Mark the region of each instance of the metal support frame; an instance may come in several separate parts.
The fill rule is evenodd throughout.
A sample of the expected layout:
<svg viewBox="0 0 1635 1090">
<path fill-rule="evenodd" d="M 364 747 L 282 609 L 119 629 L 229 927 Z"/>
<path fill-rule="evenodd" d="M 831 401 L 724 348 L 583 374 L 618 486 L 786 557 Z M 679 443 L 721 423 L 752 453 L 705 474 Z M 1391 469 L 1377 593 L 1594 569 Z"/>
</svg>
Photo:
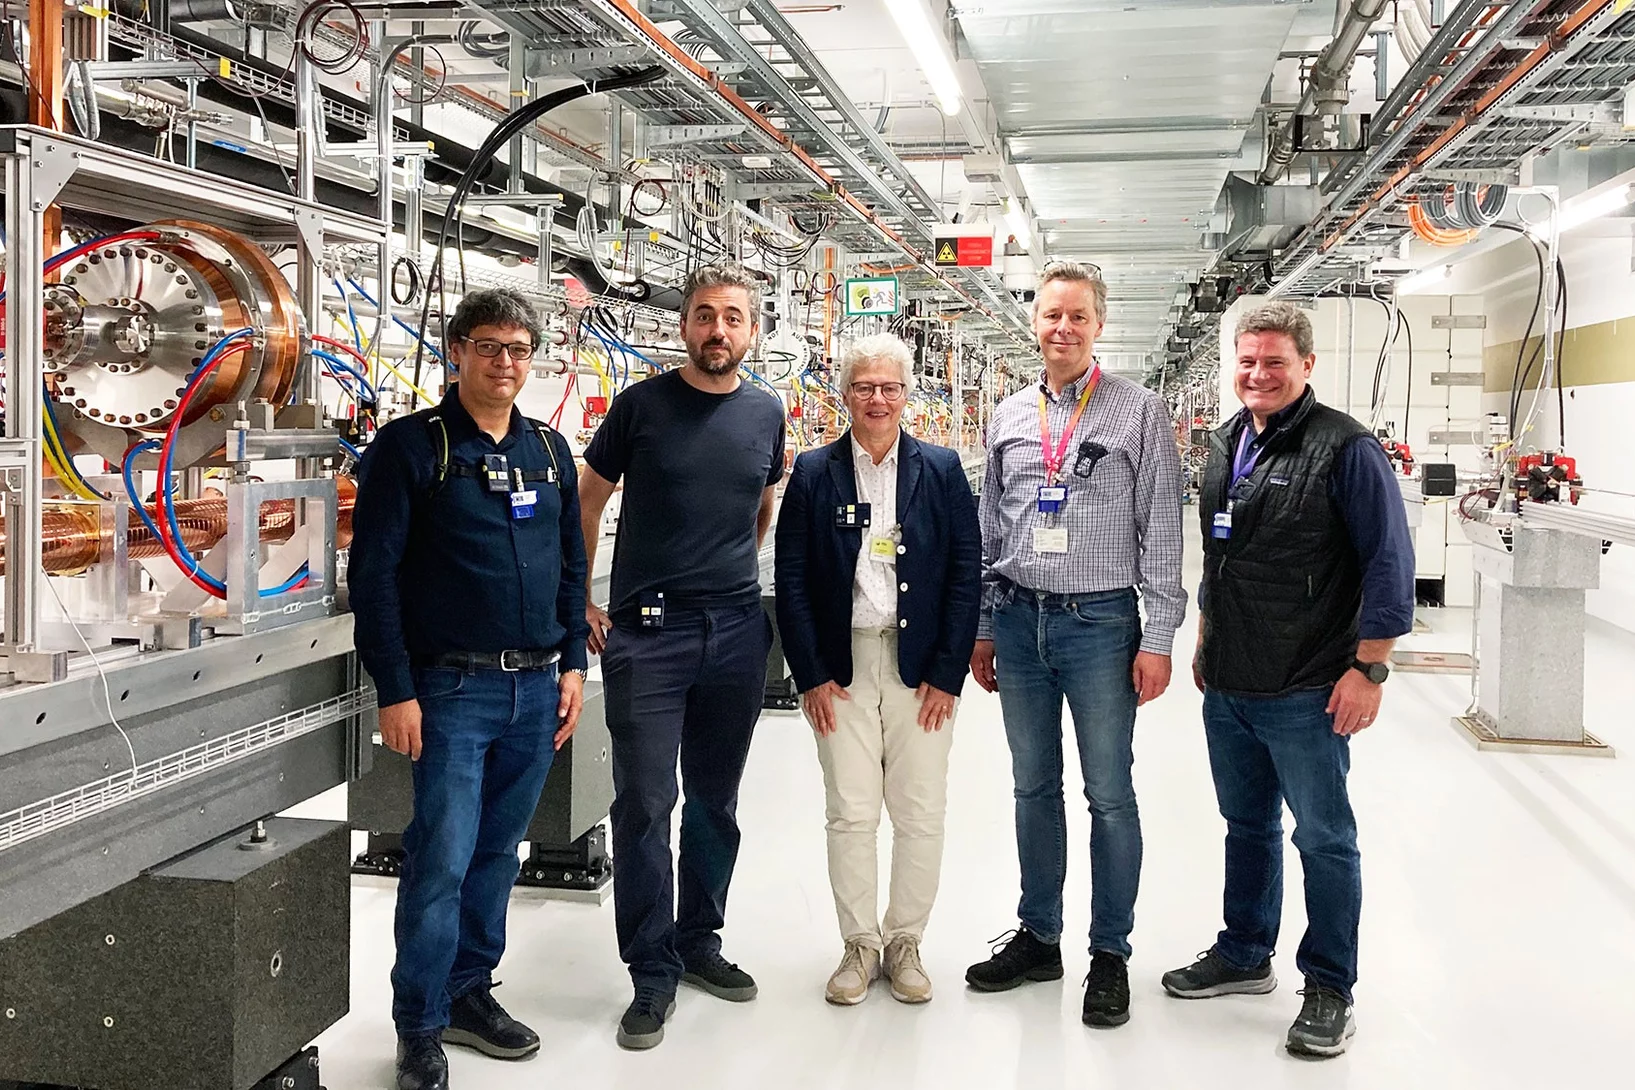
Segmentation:
<svg viewBox="0 0 1635 1090">
<path fill-rule="evenodd" d="M 73 176 L 79 156 L 69 145 L 48 137 L 25 148 L 2 153 L 6 188 L 5 221 L 8 243 L 4 259 L 8 293 L 15 304 L 6 308 L 5 327 L 9 363 L 6 372 L 6 447 L 0 453 L 8 528 L 8 560 L 0 657 L 4 669 L 20 680 L 41 682 L 59 679 L 66 674 L 66 654 L 41 651 L 39 647 L 41 604 L 39 595 L 42 559 L 42 414 L 46 394 L 43 375 L 44 322 L 41 307 L 21 305 L 18 300 L 40 299 L 43 283 L 45 212 Z"/>
<path fill-rule="evenodd" d="M 527 79 L 541 79 L 574 76 L 590 70 L 638 63 L 648 56 L 651 51 L 639 44 L 622 44 L 608 47 L 569 49 L 528 49 L 521 68 Z M 513 42 L 519 41 L 519 36 L 513 36 Z"/>
<path fill-rule="evenodd" d="M 228 488 L 228 533 L 221 547 L 227 550 L 226 574 L 228 618 L 216 626 L 219 633 L 242 634 L 282 627 L 334 612 L 336 601 L 336 565 L 335 554 L 337 501 L 335 481 L 331 478 L 276 482 L 233 481 Z M 266 501 L 293 499 L 297 531 L 283 551 L 299 548 L 304 554 L 286 555 L 281 564 L 268 565 L 269 553 L 261 547 L 258 528 L 260 508 Z M 260 596 L 263 567 L 268 567 L 271 580 L 282 583 L 300 567 L 303 561 L 308 570 L 308 587 L 265 599 Z"/>
</svg>

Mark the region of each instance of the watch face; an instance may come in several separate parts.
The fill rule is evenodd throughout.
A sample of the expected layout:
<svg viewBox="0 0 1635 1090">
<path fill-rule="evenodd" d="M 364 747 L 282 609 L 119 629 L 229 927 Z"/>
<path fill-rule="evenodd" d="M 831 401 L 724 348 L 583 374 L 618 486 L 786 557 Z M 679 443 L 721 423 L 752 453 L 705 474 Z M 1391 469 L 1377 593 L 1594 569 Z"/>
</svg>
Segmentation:
<svg viewBox="0 0 1635 1090">
<path fill-rule="evenodd" d="M 1370 681 L 1376 684 L 1383 684 L 1389 677 L 1389 668 L 1383 664 L 1374 663 L 1367 665 L 1365 672 Z"/>
</svg>

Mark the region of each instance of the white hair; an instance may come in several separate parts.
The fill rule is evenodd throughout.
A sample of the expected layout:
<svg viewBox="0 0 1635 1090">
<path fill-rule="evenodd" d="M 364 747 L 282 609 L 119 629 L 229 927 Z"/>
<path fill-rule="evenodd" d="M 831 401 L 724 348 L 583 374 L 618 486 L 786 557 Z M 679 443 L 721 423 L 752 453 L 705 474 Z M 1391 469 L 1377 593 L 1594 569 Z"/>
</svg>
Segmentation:
<svg viewBox="0 0 1635 1090">
<path fill-rule="evenodd" d="M 878 363 L 895 363 L 899 367 L 906 390 L 911 393 L 914 388 L 913 349 L 899 337 L 889 334 L 876 334 L 852 340 L 842 352 L 838 388 L 848 394 L 856 371 L 866 365 Z"/>
</svg>

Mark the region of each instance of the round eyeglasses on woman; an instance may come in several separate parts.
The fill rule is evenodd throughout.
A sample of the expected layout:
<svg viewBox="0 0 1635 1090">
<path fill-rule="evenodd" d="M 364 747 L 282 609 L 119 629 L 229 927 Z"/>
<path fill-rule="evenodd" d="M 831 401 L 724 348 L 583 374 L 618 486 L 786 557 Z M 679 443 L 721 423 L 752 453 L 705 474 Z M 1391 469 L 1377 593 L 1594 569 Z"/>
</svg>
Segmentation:
<svg viewBox="0 0 1635 1090">
<path fill-rule="evenodd" d="M 528 362 L 536 352 L 536 346 L 531 343 L 515 342 L 504 342 L 486 339 L 474 339 L 466 338 L 478 356 L 485 358 L 496 358 L 503 352 L 507 353 L 512 361 L 521 362 Z"/>
<path fill-rule="evenodd" d="M 904 398 L 906 391 L 906 385 L 901 382 L 872 383 L 868 382 L 855 382 L 850 385 L 850 392 L 860 400 L 870 400 L 877 390 L 887 402 L 896 402 Z"/>
</svg>

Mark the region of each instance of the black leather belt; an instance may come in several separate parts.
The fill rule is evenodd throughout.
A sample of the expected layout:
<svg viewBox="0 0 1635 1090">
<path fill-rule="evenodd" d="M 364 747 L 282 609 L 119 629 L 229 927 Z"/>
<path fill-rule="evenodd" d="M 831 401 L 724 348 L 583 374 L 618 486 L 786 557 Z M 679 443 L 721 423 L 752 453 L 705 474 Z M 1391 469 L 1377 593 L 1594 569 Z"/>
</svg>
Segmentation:
<svg viewBox="0 0 1635 1090">
<path fill-rule="evenodd" d="M 507 672 L 544 670 L 556 664 L 561 658 L 560 651 L 526 650 L 507 650 L 498 652 L 451 652 L 415 658 L 414 665 L 423 668 L 457 669 L 467 671 L 482 669 L 495 669 Z"/>
</svg>

